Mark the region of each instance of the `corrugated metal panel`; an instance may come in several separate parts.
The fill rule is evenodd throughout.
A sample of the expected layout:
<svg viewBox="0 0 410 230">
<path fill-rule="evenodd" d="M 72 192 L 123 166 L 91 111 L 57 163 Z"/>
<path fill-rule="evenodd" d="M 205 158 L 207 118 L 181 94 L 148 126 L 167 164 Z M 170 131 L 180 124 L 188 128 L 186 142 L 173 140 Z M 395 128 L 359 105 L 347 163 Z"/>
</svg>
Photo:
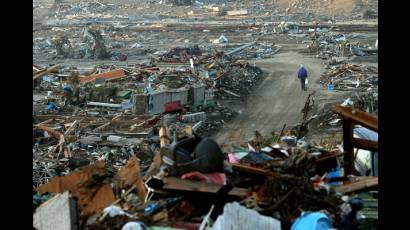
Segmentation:
<svg viewBox="0 0 410 230">
<path fill-rule="evenodd" d="M 205 121 L 206 119 L 206 113 L 204 112 L 197 112 L 199 113 L 187 114 L 182 116 L 182 121 L 185 122 L 193 123 L 201 121 Z"/>
<path fill-rule="evenodd" d="M 139 115 L 144 114 L 147 107 L 146 102 L 146 95 L 144 94 L 135 94 L 133 95 L 132 96 L 132 103 L 133 105 L 132 110 L 133 114 L 137 114 Z"/>
<path fill-rule="evenodd" d="M 167 99 L 167 92 L 160 92 L 156 93 L 153 93 L 152 98 L 152 104 L 153 106 L 151 110 L 150 109 L 149 111 L 147 107 L 147 113 L 152 114 L 154 114 L 163 113 L 165 110 L 163 105 L 168 102 Z"/>
<path fill-rule="evenodd" d="M 209 90 L 205 90 L 205 99 L 208 100 L 212 100 L 214 97 L 214 93 L 212 89 L 207 89 Z"/>
<path fill-rule="evenodd" d="M 177 91 L 173 91 L 169 92 L 170 94 L 170 98 L 169 102 L 173 101 L 177 101 L 180 100 L 181 102 L 181 104 L 186 105 L 188 102 L 188 89 L 183 89 L 185 90 Z"/>
<path fill-rule="evenodd" d="M 164 105 L 169 102 L 180 100 L 183 105 L 187 104 L 188 100 L 188 89 L 183 88 L 181 89 L 164 91 L 158 92 L 154 92 L 152 96 L 152 100 L 153 108 L 149 111 L 147 105 L 147 111 L 145 111 L 149 114 L 157 114 L 165 112 L 165 110 Z"/>
<path fill-rule="evenodd" d="M 196 104 L 202 102 L 205 98 L 205 86 L 196 86 L 198 87 L 193 87 L 193 103 Z"/>
</svg>

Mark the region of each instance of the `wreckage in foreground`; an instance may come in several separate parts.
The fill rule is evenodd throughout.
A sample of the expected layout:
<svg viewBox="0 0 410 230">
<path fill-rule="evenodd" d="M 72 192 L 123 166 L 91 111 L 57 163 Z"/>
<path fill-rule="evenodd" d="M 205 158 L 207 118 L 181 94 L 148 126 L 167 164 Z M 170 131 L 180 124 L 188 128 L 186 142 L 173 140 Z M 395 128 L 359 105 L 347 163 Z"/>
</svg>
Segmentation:
<svg viewBox="0 0 410 230">
<path fill-rule="evenodd" d="M 293 229 L 312 221 L 337 228 L 358 226 L 366 223 L 365 219 L 358 219 L 356 214 L 372 208 L 371 193 L 362 191 L 377 191 L 378 180 L 377 176 L 360 177 L 353 176 L 353 148 L 358 147 L 377 152 L 377 143 L 371 140 L 353 139 L 353 123 L 378 132 L 377 119 L 364 112 L 347 107 L 336 106 L 333 111 L 341 115 L 344 122 L 344 144 L 342 150 L 336 146 L 327 150 L 320 146 L 311 145 L 296 137 L 299 130 L 286 130 L 271 137 L 264 137 L 257 133 L 246 148 L 239 147 L 230 153 L 223 153 L 212 139 L 199 137 L 189 126 L 185 127 L 163 121 L 158 124 L 159 128 L 151 138 L 131 138 L 109 135 L 106 140 L 96 137 L 73 141 L 71 133 L 77 133 L 91 124 L 93 120 L 85 121 L 86 118 L 80 118 L 72 123 L 64 133 L 50 130 L 44 123 L 35 127 L 49 133 L 49 141 L 53 139 L 57 140 L 54 152 L 45 153 L 38 166 L 52 178 L 39 180 L 33 198 L 37 208 L 34 213 L 34 226 L 40 229 L 46 229 L 57 219 L 49 219 L 50 212 L 58 207 L 67 211 L 56 217 L 62 224 L 56 229 L 76 226 L 82 229 L 134 229 L 150 227 L 157 230 L 162 226 L 187 229 L 222 229 L 234 227 L 239 224 L 251 228 L 261 226 L 277 229 Z M 62 141 L 72 142 L 62 148 Z M 112 120 L 107 127 L 120 121 Z M 253 215 L 249 222 L 243 220 Z M 149 124 L 152 118 L 142 123 Z M 104 152 L 106 146 L 113 146 Z M 210 219 L 217 221 L 211 225 Z M 367 198 L 359 199 L 367 194 Z M 57 172 L 58 176 L 50 175 Z M 54 169 L 50 171 L 52 164 Z"/>
</svg>

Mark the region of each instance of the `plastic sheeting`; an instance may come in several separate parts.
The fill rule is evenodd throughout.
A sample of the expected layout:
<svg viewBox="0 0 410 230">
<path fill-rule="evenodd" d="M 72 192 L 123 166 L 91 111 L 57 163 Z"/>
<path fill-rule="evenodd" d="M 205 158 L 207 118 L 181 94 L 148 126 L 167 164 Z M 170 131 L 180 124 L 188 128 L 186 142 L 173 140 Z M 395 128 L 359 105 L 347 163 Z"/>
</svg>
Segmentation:
<svg viewBox="0 0 410 230">
<path fill-rule="evenodd" d="M 260 215 L 257 211 L 240 206 L 238 202 L 233 203 L 227 203 L 224 207 L 223 215 L 218 216 L 218 217 L 212 228 L 207 228 L 213 230 L 238 229 L 258 229 L 281 230 L 281 222 L 271 217 Z"/>
<path fill-rule="evenodd" d="M 378 174 L 378 154 L 376 153 L 372 153 L 369 151 L 360 149 L 358 152 L 357 157 L 355 164 L 355 165 L 358 170 L 362 175 L 366 175 L 366 172 L 371 169 L 372 175 L 377 176 Z M 377 143 L 378 139 L 378 133 L 366 128 L 360 126 L 354 129 L 354 137 L 366 140 L 376 141 Z"/>
</svg>

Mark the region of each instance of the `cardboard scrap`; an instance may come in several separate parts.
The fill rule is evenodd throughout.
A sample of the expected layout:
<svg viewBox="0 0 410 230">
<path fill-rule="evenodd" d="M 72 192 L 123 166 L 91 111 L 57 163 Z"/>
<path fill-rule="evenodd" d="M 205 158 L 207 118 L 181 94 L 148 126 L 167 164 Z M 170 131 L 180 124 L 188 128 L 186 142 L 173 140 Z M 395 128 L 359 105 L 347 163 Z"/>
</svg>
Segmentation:
<svg viewBox="0 0 410 230">
<path fill-rule="evenodd" d="M 100 183 L 94 180 L 94 179 L 105 175 L 105 165 L 103 161 L 99 161 L 95 164 L 86 166 L 79 171 L 73 172 L 65 176 L 54 177 L 50 182 L 39 187 L 37 191 L 41 193 L 62 193 L 68 190 L 78 201 L 78 206 L 80 210 L 80 216 L 84 217 L 98 212 L 115 201 L 115 196 L 110 185 L 106 183 Z"/>
<path fill-rule="evenodd" d="M 136 156 L 134 154 L 128 161 L 126 165 L 121 168 L 116 175 L 115 178 L 119 183 L 120 188 L 126 188 L 131 186 L 134 185 L 136 186 L 136 193 L 142 201 L 143 200 L 144 200 L 146 193 L 147 192 L 140 174 L 140 167 L 139 162 Z"/>
<path fill-rule="evenodd" d="M 78 200 L 79 204 L 79 207 L 81 211 L 81 215 L 87 215 L 85 216 L 91 215 L 98 212 L 102 210 L 111 204 L 116 199 L 112 189 L 109 184 L 101 184 L 103 185 L 93 187 L 89 189 L 84 187 L 80 188 L 77 193 Z"/>
<path fill-rule="evenodd" d="M 94 165 L 90 165 L 83 167 L 80 171 L 76 171 L 69 174 L 70 175 L 54 177 L 49 183 L 42 185 L 37 189 L 38 192 L 43 193 L 62 193 L 65 191 L 70 191 L 71 193 L 75 192 L 78 188 L 82 184 L 92 179 L 93 175 L 97 175 L 101 176 L 105 174 L 105 165 L 103 161 L 97 161 Z"/>
</svg>

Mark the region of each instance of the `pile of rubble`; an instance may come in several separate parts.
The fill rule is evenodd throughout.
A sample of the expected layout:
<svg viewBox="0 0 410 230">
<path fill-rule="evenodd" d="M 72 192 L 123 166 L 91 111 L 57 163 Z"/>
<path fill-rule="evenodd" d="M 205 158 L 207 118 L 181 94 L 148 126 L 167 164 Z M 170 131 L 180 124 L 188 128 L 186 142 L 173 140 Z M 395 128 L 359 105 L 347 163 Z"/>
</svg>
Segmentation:
<svg viewBox="0 0 410 230">
<path fill-rule="evenodd" d="M 215 99 L 233 95 L 242 97 L 248 94 L 252 86 L 256 84 L 262 73 L 260 69 L 243 62 L 237 62 L 226 56 L 202 56 L 199 48 L 194 46 L 193 52 L 189 51 L 184 61 L 188 62 L 192 57 L 196 60 L 194 70 L 183 62 L 173 63 L 173 59 L 179 59 L 180 49 L 167 52 L 168 62 L 155 61 L 145 65 L 137 65 L 120 67 L 103 65 L 86 68 L 65 67 L 56 65 L 48 67 L 33 64 L 33 80 L 34 84 L 33 111 L 35 115 L 33 127 L 33 186 L 37 187 L 55 176 L 65 175 L 82 165 L 94 163 L 98 160 L 104 160 L 114 174 L 134 152 L 144 153 L 146 157 L 143 167 L 151 162 L 156 146 L 149 139 L 158 128 L 157 123 L 165 113 L 171 116 L 172 123 L 195 128 L 199 136 L 208 136 L 220 129 L 223 124 L 235 116 L 235 112 L 228 108 L 220 105 Z M 201 76 L 205 71 L 213 73 L 205 77 Z M 214 100 L 214 91 L 217 95 Z"/>
<path fill-rule="evenodd" d="M 342 126 L 342 119 L 338 117 L 338 115 L 332 112 L 332 108 L 336 105 L 349 106 L 366 112 L 375 116 L 378 116 L 378 90 L 372 90 L 367 92 L 359 92 L 359 91 L 345 95 L 347 98 L 336 102 L 332 102 L 324 104 L 323 108 L 317 111 L 315 115 L 311 116 L 310 123 L 309 122 L 310 130 L 315 131 L 312 136 L 318 132 L 322 132 L 332 130 L 341 130 Z"/>
<path fill-rule="evenodd" d="M 296 0 L 291 3 L 291 8 L 296 9 L 315 10 L 320 10 L 318 9 L 323 8 L 326 6 L 330 4 L 326 2 L 328 1 L 316 0 Z"/>
<path fill-rule="evenodd" d="M 307 115 L 311 108 L 309 96 L 302 123 L 294 128 L 264 137 L 257 132 L 253 139 L 230 152 L 224 154 L 215 141 L 206 137 L 222 127 L 223 123 L 235 116 L 235 112 L 217 103 L 220 98 L 245 97 L 261 78 L 261 70 L 242 61 L 236 61 L 228 54 L 217 52 L 212 55 L 187 52 L 183 63 L 175 50 L 167 53 L 168 61 L 155 60 L 151 63 L 121 67 L 100 65 L 90 68 L 73 69 L 55 65 L 49 67 L 33 66 L 33 77 L 37 108 L 42 112 L 34 111 L 33 128 L 33 184 L 34 226 L 38 228 L 45 222 L 44 216 L 55 211 L 56 203 L 67 203 L 67 208 L 61 218 L 69 218 L 71 226 L 77 223 L 83 229 L 98 229 L 155 226 L 167 226 L 177 228 L 198 227 L 202 225 L 211 225 L 208 220 L 221 218 L 235 222 L 227 211 L 234 207 L 236 213 L 255 210 L 256 219 L 267 218 L 286 229 L 305 219 L 304 211 L 321 216 L 334 226 L 346 226 L 356 221 L 354 211 L 346 211 L 343 207 L 352 207 L 356 201 L 355 196 L 342 199 L 342 195 L 373 186 L 378 178 L 366 178 L 366 183 L 356 177 L 348 178 L 335 182 L 334 175 L 340 176 L 338 158 L 342 151 L 337 145 L 323 146 L 308 143 L 302 139 L 306 132 L 303 128 L 309 121 Z M 361 71 L 363 67 L 349 65 L 342 68 L 346 73 Z M 218 219 L 213 227 L 224 225 Z"/>
<path fill-rule="evenodd" d="M 235 57 L 241 59 L 245 60 L 256 59 L 262 59 L 269 58 L 273 57 L 276 53 L 278 53 L 281 47 L 277 46 L 273 44 L 270 45 L 266 44 L 259 44 L 259 43 L 235 54 Z"/>
<path fill-rule="evenodd" d="M 58 1 L 53 4 L 50 9 L 52 9 L 48 13 L 49 18 L 68 20 L 77 20 L 92 19 L 105 18 L 111 16 L 113 16 L 106 12 L 112 12 L 119 8 L 116 4 L 108 3 L 102 3 L 98 1 L 74 2 L 70 2 Z"/>
<path fill-rule="evenodd" d="M 223 74 L 227 76 L 218 80 L 216 86 L 219 87 L 219 91 L 215 92 L 216 98 L 226 99 L 227 98 L 237 98 L 251 93 L 251 89 L 259 82 L 263 75 L 261 69 L 252 66 L 247 63 L 243 64 L 239 62 L 239 65 L 230 65 L 228 70 Z"/>
<path fill-rule="evenodd" d="M 327 87 L 331 87 L 335 90 L 354 91 L 373 91 L 378 89 L 378 67 L 349 64 L 343 64 L 338 67 L 336 66 L 324 73 L 319 80 L 320 83 Z"/>
<path fill-rule="evenodd" d="M 309 35 L 312 39 L 311 43 L 307 45 L 307 49 L 306 51 L 312 54 L 316 54 L 320 57 L 324 59 L 330 59 L 329 62 L 331 64 L 338 62 L 346 61 L 348 57 L 357 56 L 369 56 L 374 55 L 378 53 L 377 40 L 375 44 L 362 44 L 359 42 L 355 42 L 349 41 L 345 35 L 337 33 L 330 33 L 326 31 L 324 32 L 313 32 Z"/>
<path fill-rule="evenodd" d="M 65 214 L 58 218 L 75 219 L 66 223 L 72 225 L 78 224 L 83 229 L 127 229 L 126 226 L 166 226 L 176 228 L 198 227 L 203 224 L 210 226 L 209 219 L 222 218 L 237 222 L 224 211 L 234 204 L 240 204 L 244 210 L 254 210 L 260 213 L 254 218 L 269 218 L 280 226 L 273 229 L 289 228 L 305 218 L 303 212 L 321 214 L 327 224 L 340 227 L 353 226 L 360 224 L 355 218 L 357 201 L 363 208 L 363 203 L 354 196 L 341 196 L 352 191 L 351 183 L 362 182 L 356 178 L 347 179 L 349 183 L 336 182 L 332 178 L 337 174 L 339 150 L 336 146 L 325 148 L 305 142 L 295 136 L 298 131 L 293 129 L 287 130 L 264 137 L 257 132 L 252 140 L 230 153 L 223 153 L 212 139 L 203 139 L 196 135 L 190 128 L 179 123 L 168 123 L 173 119 L 168 115 L 162 119 L 161 123 L 153 136 L 135 139 L 109 135 L 107 139 L 82 135 L 87 130 L 106 129 L 89 121 L 73 122 L 63 134 L 56 130 L 49 128 L 58 125 L 49 120 L 41 125 L 35 125 L 37 131 L 44 130 L 43 134 L 35 136 L 35 149 L 49 149 L 48 153 L 37 153 L 33 165 L 33 175 L 37 184 L 33 184 L 34 220 L 35 227 L 40 227 L 48 221 L 43 218 L 50 212 L 55 211 L 55 203 L 73 203 L 70 209 L 64 210 Z M 113 119 L 106 127 L 118 123 L 126 123 L 126 120 Z M 363 189 L 370 185 L 374 179 L 369 178 L 366 185 L 360 185 L 358 189 Z M 77 199 L 76 203 L 67 194 Z M 74 216 L 78 208 L 79 217 Z M 73 133 L 79 136 L 77 141 Z M 216 221 L 214 228 L 220 224 Z M 105 122 L 94 122 L 100 124 Z"/>
<path fill-rule="evenodd" d="M 221 127 L 228 121 L 234 118 L 237 114 L 238 113 L 229 108 L 216 104 L 218 108 L 214 109 L 215 108 L 210 108 L 210 110 L 207 114 L 207 116 L 205 120 L 199 124 L 198 123 L 198 127 L 195 131 L 199 136 L 203 137 L 207 136 L 211 136 L 221 129 Z"/>
<path fill-rule="evenodd" d="M 233 150 L 224 153 L 219 145 L 209 137 L 236 115 L 235 111 L 220 104 L 242 101 L 264 77 L 262 70 L 243 60 L 271 57 L 282 48 L 273 44 L 252 42 L 232 46 L 224 35 L 216 39 L 213 46 L 189 44 L 183 47 L 182 42 L 189 43 L 187 39 L 165 51 L 159 45 L 150 50 L 139 32 L 150 27 L 169 32 L 176 28 L 164 23 L 145 25 L 126 16 L 107 14 L 107 10 L 113 10 L 119 6 L 98 1 L 74 3 L 55 2 L 50 14 L 55 18 L 46 20 L 56 37 L 38 38 L 33 41 L 33 47 L 38 54 L 52 54 L 57 58 L 89 58 L 118 61 L 111 65 L 93 64 L 89 66 L 33 65 L 33 226 L 37 229 L 44 229 L 50 226 L 74 229 L 209 229 L 215 230 L 240 228 L 253 229 L 297 229 L 319 223 L 326 228 L 354 229 L 363 223 L 363 215 L 371 222 L 375 220 L 361 211 L 376 209 L 359 197 L 364 194 L 373 200 L 372 193 L 378 184 L 377 176 L 361 177 L 364 173 L 347 170 L 345 154 L 349 149 L 343 149 L 341 138 L 311 143 L 307 137 L 309 123 L 313 121 L 341 129 L 343 119 L 331 111 L 332 104 L 320 114 L 308 117 L 313 101 L 310 93 L 303 111 L 303 118 L 300 124 L 264 137 L 256 131 L 253 139 L 233 146 Z M 308 51 L 328 60 L 328 70 L 319 81 L 330 90 L 355 91 L 342 105 L 346 108 L 377 115 L 378 69 L 368 66 L 345 64 L 343 58 L 377 53 L 377 49 L 348 41 L 345 35 L 314 25 L 314 30 L 302 23 L 282 23 L 273 29 L 297 39 L 312 38 Z M 263 3 L 240 3 L 232 10 L 221 9 L 212 5 L 221 1 L 198 1 L 174 0 L 157 2 L 141 1 L 141 9 L 152 4 L 164 5 L 191 6 L 231 18 L 250 19 L 250 10 L 236 10 L 248 6 L 256 16 L 269 10 L 257 8 Z M 115 19 L 125 20 L 94 28 L 52 26 L 94 22 Z M 323 8 L 329 4 L 325 1 L 297 1 L 292 4 L 292 8 Z M 129 54 L 144 53 L 144 60 L 137 63 L 127 63 Z M 205 33 L 211 33 L 212 28 L 193 23 Z M 139 29 L 127 35 L 126 27 Z M 165 19 L 173 18 L 168 12 L 163 12 Z M 225 27 L 239 29 L 233 22 Z M 182 13 L 195 17 L 198 12 Z M 37 2 L 33 2 L 33 9 L 41 7 Z M 223 50 L 212 49 L 217 46 Z"/>
<path fill-rule="evenodd" d="M 90 106 L 109 106 L 113 112 L 120 110 L 130 110 L 137 103 L 132 97 L 139 95 L 143 100 L 140 104 L 138 114 L 150 113 L 155 114 L 167 112 L 176 108 L 164 108 L 165 104 L 178 101 L 183 106 L 189 106 L 188 111 L 197 113 L 199 108 L 215 107 L 214 94 L 216 99 L 230 97 L 245 97 L 262 77 L 262 71 L 258 68 L 250 65 L 243 61 L 236 61 L 230 57 L 221 53 L 202 55 L 202 50 L 195 46 L 194 48 L 174 49 L 146 64 L 118 66 L 107 66 L 101 65 L 85 68 L 81 68 L 58 66 L 46 67 L 33 66 L 34 91 L 39 92 L 38 96 L 44 95 L 43 99 L 35 100 L 36 104 L 46 106 L 53 102 L 56 108 L 63 109 L 68 109 L 64 101 L 61 101 L 65 87 L 69 91 L 77 90 L 75 101 L 78 105 L 86 103 Z M 77 83 L 73 84 L 68 81 L 69 75 L 77 74 Z M 98 112 L 91 107 L 87 107 L 87 111 Z M 161 98 L 168 94 L 173 97 Z M 84 109 L 76 112 L 79 113 L 84 112 Z"/>
</svg>

